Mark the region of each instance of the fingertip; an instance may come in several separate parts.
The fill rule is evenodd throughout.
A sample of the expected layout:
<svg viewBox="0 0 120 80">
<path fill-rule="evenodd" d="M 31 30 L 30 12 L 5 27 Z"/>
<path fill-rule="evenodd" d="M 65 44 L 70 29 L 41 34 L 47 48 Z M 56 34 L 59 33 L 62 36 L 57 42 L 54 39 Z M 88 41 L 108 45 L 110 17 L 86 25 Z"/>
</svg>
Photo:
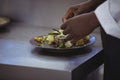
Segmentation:
<svg viewBox="0 0 120 80">
<path fill-rule="evenodd" d="M 71 36 L 71 30 L 69 26 L 66 26 L 66 27 L 63 32 L 64 35 L 68 35 Z"/>
<path fill-rule="evenodd" d="M 64 23 L 59 27 L 64 30 L 66 27 L 66 23 Z"/>
<path fill-rule="evenodd" d="M 75 37 L 73 38 L 72 38 L 71 42 L 74 43 L 75 43 L 79 40 L 81 39 L 79 37 Z"/>
<path fill-rule="evenodd" d="M 62 21 L 64 24 L 67 20 L 67 18 L 63 17 L 62 20 Z"/>
<path fill-rule="evenodd" d="M 67 33 L 64 29 L 63 34 L 66 35 L 67 35 Z"/>
<path fill-rule="evenodd" d="M 68 34 L 70 35 L 67 35 L 66 39 L 67 41 L 72 39 L 73 38 L 72 35 Z"/>
</svg>

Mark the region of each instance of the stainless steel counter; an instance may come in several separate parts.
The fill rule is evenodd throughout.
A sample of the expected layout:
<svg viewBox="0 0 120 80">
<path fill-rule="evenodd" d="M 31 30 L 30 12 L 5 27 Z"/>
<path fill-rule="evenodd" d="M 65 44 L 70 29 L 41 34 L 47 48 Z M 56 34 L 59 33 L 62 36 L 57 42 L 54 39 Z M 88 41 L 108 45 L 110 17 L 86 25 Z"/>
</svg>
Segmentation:
<svg viewBox="0 0 120 80">
<path fill-rule="evenodd" d="M 51 31 L 52 31 L 51 28 L 48 27 L 36 26 L 21 24 L 15 23 L 17 24 L 12 24 L 5 29 L 1 30 L 0 31 L 0 79 L 3 80 L 78 80 L 82 79 L 81 80 L 85 77 L 91 72 L 100 66 L 103 62 L 103 56 L 101 42 L 100 44 L 97 40 L 95 44 L 89 47 L 84 49 L 80 49 L 80 50 L 71 54 L 67 53 L 67 55 L 59 55 L 55 55 L 52 53 L 40 52 L 40 51 L 35 49 L 30 43 L 29 40 L 35 36 L 44 35 Z M 95 35 L 94 32 L 93 35 Z"/>
</svg>

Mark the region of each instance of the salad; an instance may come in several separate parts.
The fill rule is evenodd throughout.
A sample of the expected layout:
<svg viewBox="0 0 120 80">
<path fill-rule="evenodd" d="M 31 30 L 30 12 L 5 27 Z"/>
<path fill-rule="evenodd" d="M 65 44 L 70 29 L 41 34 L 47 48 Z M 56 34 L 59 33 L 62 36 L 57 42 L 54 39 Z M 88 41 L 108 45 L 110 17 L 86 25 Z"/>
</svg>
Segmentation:
<svg viewBox="0 0 120 80">
<path fill-rule="evenodd" d="M 73 43 L 70 42 L 72 41 L 65 41 L 65 38 L 68 36 L 63 34 L 63 30 L 59 30 L 53 29 L 54 31 L 51 32 L 44 36 L 34 37 L 34 41 L 37 42 L 37 46 L 46 47 L 47 45 L 51 46 L 55 48 L 70 48 L 74 47 L 83 46 L 89 42 L 90 36 L 89 35 L 84 38 L 77 41 L 77 42 L 73 44 Z"/>
</svg>

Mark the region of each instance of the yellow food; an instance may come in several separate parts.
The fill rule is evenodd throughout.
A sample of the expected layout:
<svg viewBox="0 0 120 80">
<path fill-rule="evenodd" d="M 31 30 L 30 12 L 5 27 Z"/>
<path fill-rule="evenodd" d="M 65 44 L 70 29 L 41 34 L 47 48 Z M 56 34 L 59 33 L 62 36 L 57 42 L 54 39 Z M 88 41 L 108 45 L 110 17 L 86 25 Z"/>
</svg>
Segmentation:
<svg viewBox="0 0 120 80">
<path fill-rule="evenodd" d="M 34 40 L 41 43 L 43 39 L 42 37 L 35 37 Z"/>
<path fill-rule="evenodd" d="M 55 35 L 48 35 L 46 39 L 48 42 L 48 44 L 53 44 L 51 43 L 55 41 L 54 36 Z"/>
</svg>

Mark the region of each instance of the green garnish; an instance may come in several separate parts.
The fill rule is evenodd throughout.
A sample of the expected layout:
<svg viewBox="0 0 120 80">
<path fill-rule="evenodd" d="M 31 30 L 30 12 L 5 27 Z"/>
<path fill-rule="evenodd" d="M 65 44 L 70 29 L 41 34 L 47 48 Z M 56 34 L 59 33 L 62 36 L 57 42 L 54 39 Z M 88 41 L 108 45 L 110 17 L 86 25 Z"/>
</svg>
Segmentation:
<svg viewBox="0 0 120 80">
<path fill-rule="evenodd" d="M 64 43 L 60 43 L 59 48 L 65 48 L 65 47 Z"/>
<path fill-rule="evenodd" d="M 50 32 L 52 33 L 48 33 L 48 35 L 60 35 L 60 33 L 56 33 L 52 32 L 54 33 Z"/>
</svg>

